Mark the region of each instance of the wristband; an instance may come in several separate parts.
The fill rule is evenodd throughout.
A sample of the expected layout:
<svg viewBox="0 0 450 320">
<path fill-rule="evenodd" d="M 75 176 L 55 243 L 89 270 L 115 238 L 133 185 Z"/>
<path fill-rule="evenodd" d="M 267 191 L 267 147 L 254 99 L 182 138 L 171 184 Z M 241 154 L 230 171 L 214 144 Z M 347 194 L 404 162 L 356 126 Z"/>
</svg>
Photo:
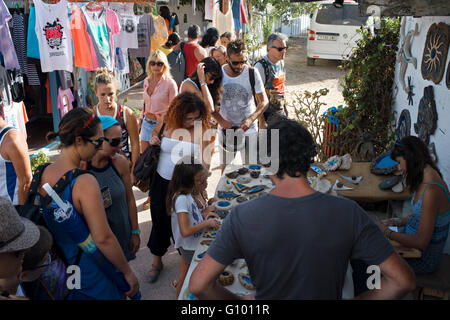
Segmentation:
<svg viewBox="0 0 450 320">
<path fill-rule="evenodd" d="M 140 230 L 138 229 L 134 230 L 133 231 L 132 229 L 131 234 L 137 235 L 140 235 Z"/>
<path fill-rule="evenodd" d="M 207 84 L 208 83 L 204 82 L 199 85 L 203 86 L 207 86 Z"/>
</svg>

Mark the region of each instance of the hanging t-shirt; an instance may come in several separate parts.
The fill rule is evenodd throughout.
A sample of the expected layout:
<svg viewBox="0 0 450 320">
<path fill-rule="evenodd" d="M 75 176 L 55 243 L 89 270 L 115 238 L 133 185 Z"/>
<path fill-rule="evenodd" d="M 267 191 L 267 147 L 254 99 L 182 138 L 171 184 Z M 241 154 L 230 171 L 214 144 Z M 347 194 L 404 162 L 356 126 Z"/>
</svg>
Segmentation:
<svg viewBox="0 0 450 320">
<path fill-rule="evenodd" d="M 75 65 L 78 67 L 87 68 L 85 69 L 92 70 L 98 68 L 98 63 L 97 58 L 93 59 L 92 53 L 95 53 L 92 41 L 87 32 L 87 26 L 85 18 L 78 4 L 72 4 L 72 8 L 71 29 L 73 40 L 74 57 Z"/>
<path fill-rule="evenodd" d="M 4 2 L 5 1 L 0 1 L 0 52 L 2 53 L 4 61 L 4 65 L 7 70 L 20 69 L 18 59 L 14 47 L 11 36 L 9 27 L 8 22 L 12 17 L 9 11 Z"/>
<path fill-rule="evenodd" d="M 214 18 L 214 13 L 216 8 L 215 5 L 215 0 L 205 0 L 205 14 L 204 19 L 207 20 L 213 20 Z"/>
<path fill-rule="evenodd" d="M 99 67 L 105 67 L 112 72 L 113 68 L 113 54 L 111 50 L 110 40 L 110 36 L 111 31 L 107 25 L 106 12 L 107 12 L 105 8 L 102 8 L 99 10 L 92 11 L 85 6 L 81 9 L 84 14 L 88 28 L 88 32 L 91 38 L 93 45 L 97 58 Z"/>
<path fill-rule="evenodd" d="M 41 0 L 34 0 L 36 12 L 36 22 L 35 29 L 39 44 L 39 48 L 42 72 L 50 72 L 56 70 L 65 70 L 71 72 L 73 71 L 72 40 L 68 15 L 68 9 L 67 0 L 61 0 L 55 4 L 49 4 L 45 3 Z"/>
<path fill-rule="evenodd" d="M 106 4 L 108 8 L 114 11 L 119 19 L 121 28 L 120 34 L 115 37 L 115 46 L 123 49 L 130 48 L 138 48 L 138 40 L 137 25 L 139 20 L 134 13 L 133 9 L 134 5 L 133 3 L 127 3 L 125 4 L 114 2 Z"/>
<path fill-rule="evenodd" d="M 164 18 L 160 16 L 152 16 L 154 23 L 155 27 L 155 31 L 151 37 L 151 45 L 150 54 L 155 50 L 161 45 L 162 45 L 167 41 L 168 35 L 167 29 Z"/>
<path fill-rule="evenodd" d="M 71 90 L 70 89 L 62 90 L 62 88 L 59 88 L 58 90 L 57 107 L 60 111 L 60 116 L 61 118 L 73 108 L 72 106 L 74 101 L 74 98 Z"/>
<path fill-rule="evenodd" d="M 31 5 L 30 10 L 28 23 L 27 36 L 27 57 L 38 59 L 40 58 L 39 48 L 39 44 L 36 33 L 35 29 L 36 25 L 36 14 L 35 7 Z"/>
<path fill-rule="evenodd" d="M 129 54 L 131 58 L 144 57 L 148 57 L 151 46 L 151 37 L 155 31 L 155 27 L 153 22 L 153 18 L 148 14 L 145 14 L 139 17 L 139 21 L 137 29 L 138 39 L 138 49 L 129 49 Z"/>
</svg>

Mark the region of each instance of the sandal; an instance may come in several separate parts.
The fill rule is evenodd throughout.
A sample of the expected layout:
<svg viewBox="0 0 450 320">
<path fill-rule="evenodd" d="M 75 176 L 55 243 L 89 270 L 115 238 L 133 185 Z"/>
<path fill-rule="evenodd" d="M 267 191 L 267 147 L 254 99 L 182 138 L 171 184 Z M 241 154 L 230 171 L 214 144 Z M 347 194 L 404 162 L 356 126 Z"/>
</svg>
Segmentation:
<svg viewBox="0 0 450 320">
<path fill-rule="evenodd" d="M 152 267 L 148 273 L 149 277 L 150 284 L 156 282 L 160 274 L 160 273 L 163 268 L 163 266 L 159 267 L 153 264 L 152 263 Z M 151 273 L 154 272 L 154 274 Z"/>
</svg>

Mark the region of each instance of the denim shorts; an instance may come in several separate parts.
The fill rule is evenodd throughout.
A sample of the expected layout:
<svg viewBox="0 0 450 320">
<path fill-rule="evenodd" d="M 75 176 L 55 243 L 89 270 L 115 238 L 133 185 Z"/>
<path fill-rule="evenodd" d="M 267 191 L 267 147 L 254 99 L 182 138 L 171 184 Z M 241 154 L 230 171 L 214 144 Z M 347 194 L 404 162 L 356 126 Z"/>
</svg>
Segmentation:
<svg viewBox="0 0 450 320">
<path fill-rule="evenodd" d="M 140 140 L 149 142 L 148 141 L 151 139 L 152 135 L 152 132 L 155 128 L 157 124 L 157 121 L 155 120 L 150 119 L 144 116 L 142 123 L 140 135 Z"/>
</svg>

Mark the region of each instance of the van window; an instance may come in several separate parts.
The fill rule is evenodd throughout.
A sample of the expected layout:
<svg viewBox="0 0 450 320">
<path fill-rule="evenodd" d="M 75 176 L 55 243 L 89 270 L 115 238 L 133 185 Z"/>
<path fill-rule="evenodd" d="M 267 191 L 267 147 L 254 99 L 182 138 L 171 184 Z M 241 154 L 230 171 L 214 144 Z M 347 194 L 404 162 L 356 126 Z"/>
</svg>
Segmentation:
<svg viewBox="0 0 450 320">
<path fill-rule="evenodd" d="M 364 25 L 369 17 L 361 17 L 358 9 L 358 5 L 346 5 L 342 8 L 337 8 L 332 4 L 324 4 L 319 6 L 317 15 L 316 19 L 316 23 L 320 24 L 339 25 L 357 26 Z"/>
</svg>

